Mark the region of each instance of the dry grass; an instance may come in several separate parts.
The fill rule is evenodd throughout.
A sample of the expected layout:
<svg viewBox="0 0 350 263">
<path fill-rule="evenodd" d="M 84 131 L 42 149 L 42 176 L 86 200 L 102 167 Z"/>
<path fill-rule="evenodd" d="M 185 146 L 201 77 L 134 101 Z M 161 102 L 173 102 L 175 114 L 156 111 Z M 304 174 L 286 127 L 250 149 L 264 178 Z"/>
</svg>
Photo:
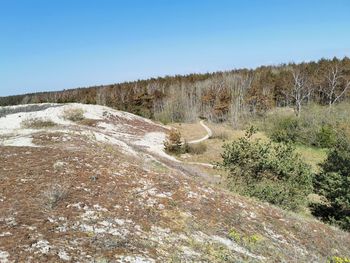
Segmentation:
<svg viewBox="0 0 350 263">
<path fill-rule="evenodd" d="M 235 129 L 231 126 L 228 124 L 222 124 L 208 123 L 207 126 L 212 130 L 213 134 L 214 135 L 210 138 L 216 139 L 227 140 L 236 140 L 241 137 L 245 136 L 245 130 L 239 130 Z M 262 132 L 257 132 L 257 133 L 253 135 L 253 138 L 257 139 L 268 140 L 267 136 Z"/>
<path fill-rule="evenodd" d="M 216 139 L 225 140 L 229 139 L 229 134 L 225 131 L 215 130 L 210 138 L 211 139 Z"/>
<path fill-rule="evenodd" d="M 276 115 L 276 114 L 284 116 L 295 116 L 295 113 L 292 107 L 278 107 L 274 108 L 270 110 L 269 110 L 267 114 L 270 115 Z"/>
<path fill-rule="evenodd" d="M 44 191 L 43 196 L 43 204 L 46 209 L 54 209 L 59 203 L 61 201 L 67 196 L 69 187 L 66 185 L 56 183 L 51 185 Z"/>
<path fill-rule="evenodd" d="M 201 154 L 191 154 L 190 157 L 186 158 L 185 161 L 195 162 L 210 163 L 220 161 L 221 159 L 220 153 L 222 152 L 222 145 L 225 143 L 221 140 L 217 139 L 213 139 L 211 140 L 207 140 L 201 143 L 206 146 L 206 151 Z"/>
<path fill-rule="evenodd" d="M 194 144 L 189 144 L 188 146 L 188 150 L 187 148 L 188 153 L 193 154 L 199 155 L 200 154 L 204 154 L 207 150 L 207 146 L 205 142 L 200 142 L 202 143 Z"/>
<path fill-rule="evenodd" d="M 48 119 L 36 118 L 28 118 L 30 119 L 26 119 L 21 122 L 21 126 L 24 128 L 31 129 L 39 129 L 53 127 L 57 125 L 52 121 Z"/>
<path fill-rule="evenodd" d="M 77 108 L 68 108 L 70 109 L 65 109 L 63 113 L 63 118 L 68 120 L 76 122 L 81 121 L 84 119 L 84 113 L 83 109 Z"/>
<path fill-rule="evenodd" d="M 95 127 L 96 127 L 96 126 L 98 122 L 98 120 L 90 119 L 85 119 L 78 121 L 78 124 L 86 126 Z"/>
</svg>

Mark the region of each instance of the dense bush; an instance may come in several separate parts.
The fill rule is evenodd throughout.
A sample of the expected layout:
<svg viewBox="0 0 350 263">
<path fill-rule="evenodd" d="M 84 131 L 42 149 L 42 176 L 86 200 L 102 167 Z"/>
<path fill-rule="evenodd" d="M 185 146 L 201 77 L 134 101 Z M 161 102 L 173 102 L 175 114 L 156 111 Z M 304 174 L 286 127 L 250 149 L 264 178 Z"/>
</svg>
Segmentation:
<svg viewBox="0 0 350 263">
<path fill-rule="evenodd" d="M 222 155 L 223 162 L 219 165 L 229 171 L 228 183 L 232 190 L 245 195 L 255 197 L 289 210 L 297 210 L 305 204 L 307 196 L 311 191 L 312 187 L 312 179 L 311 168 L 303 162 L 295 152 L 291 144 L 266 142 L 259 140 L 251 140 L 255 130 L 251 129 L 247 131 L 245 136 L 229 144 L 224 144 L 224 151 Z"/>
<path fill-rule="evenodd" d="M 273 128 L 271 132 L 270 137 L 273 141 L 278 142 L 287 142 L 285 143 L 292 142 L 296 142 L 298 138 L 299 132 L 300 134 L 299 123 L 298 118 L 289 116 L 284 118 L 279 119 L 274 123 Z"/>
<path fill-rule="evenodd" d="M 316 134 L 315 146 L 323 148 L 329 148 L 335 145 L 337 135 L 335 129 L 331 125 L 327 124 L 324 125 L 322 125 L 319 130 Z"/>
<path fill-rule="evenodd" d="M 350 140 L 344 136 L 338 138 L 337 142 L 329 152 L 326 160 L 321 165 L 322 171 L 314 178 L 314 187 L 317 193 L 324 197 L 326 199 L 326 203 L 318 204 L 313 206 L 314 214 L 327 222 L 338 224 L 345 229 L 350 230 Z"/>
<path fill-rule="evenodd" d="M 305 109 L 301 116 L 297 118 L 291 115 L 281 114 L 277 112 L 268 116 L 260 127 L 267 133 L 270 139 L 276 142 L 291 142 L 313 147 L 326 148 L 331 148 L 334 144 L 336 140 L 338 132 L 342 132 L 345 136 L 350 136 L 350 109 L 349 104 L 344 103 L 334 107 L 331 113 L 328 108 L 314 105 Z"/>
</svg>

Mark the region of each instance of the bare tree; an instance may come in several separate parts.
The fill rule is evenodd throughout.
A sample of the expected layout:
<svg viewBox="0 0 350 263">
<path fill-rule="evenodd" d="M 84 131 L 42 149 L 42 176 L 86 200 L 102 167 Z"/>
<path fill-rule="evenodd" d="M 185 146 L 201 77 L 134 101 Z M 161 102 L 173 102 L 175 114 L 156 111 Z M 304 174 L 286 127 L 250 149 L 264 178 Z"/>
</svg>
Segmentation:
<svg viewBox="0 0 350 263">
<path fill-rule="evenodd" d="M 301 112 L 303 102 L 308 98 L 309 98 L 312 91 L 312 87 L 310 83 L 309 82 L 307 74 L 302 71 L 303 70 L 297 69 L 293 69 L 292 72 L 292 84 L 293 82 L 292 89 L 286 95 L 291 97 L 294 102 L 294 111 L 297 117 L 299 117 Z"/>
<path fill-rule="evenodd" d="M 337 64 L 335 65 L 330 67 L 330 68 L 326 74 L 325 79 L 325 84 L 322 90 L 326 97 L 330 109 L 332 108 L 333 104 L 337 102 L 346 92 L 349 89 L 350 85 L 350 81 L 345 79 L 342 68 Z"/>
<path fill-rule="evenodd" d="M 252 76 L 248 75 L 243 76 L 237 75 L 230 75 L 226 76 L 226 81 L 229 87 L 229 90 L 231 98 L 229 113 L 230 117 L 230 120 L 233 126 L 237 127 L 240 114 L 242 114 L 244 110 L 244 98 L 248 90 L 251 86 L 252 80 Z"/>
</svg>

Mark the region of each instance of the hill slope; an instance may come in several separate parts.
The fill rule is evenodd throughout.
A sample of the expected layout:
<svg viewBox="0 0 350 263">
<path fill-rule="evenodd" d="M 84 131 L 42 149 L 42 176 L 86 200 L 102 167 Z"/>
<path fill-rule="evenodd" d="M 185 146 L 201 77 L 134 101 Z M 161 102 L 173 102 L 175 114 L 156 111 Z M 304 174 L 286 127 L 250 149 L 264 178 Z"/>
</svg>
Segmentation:
<svg viewBox="0 0 350 263">
<path fill-rule="evenodd" d="M 163 152 L 162 145 L 167 128 L 135 115 L 110 109 L 106 107 L 78 104 L 41 104 L 0 108 L 0 262 L 243 262 L 324 262 L 332 256 L 350 257 L 350 235 L 314 220 L 287 213 L 277 208 L 226 192 L 205 183 L 194 168 L 185 165 Z M 83 112 L 84 118 L 78 115 Z"/>
</svg>

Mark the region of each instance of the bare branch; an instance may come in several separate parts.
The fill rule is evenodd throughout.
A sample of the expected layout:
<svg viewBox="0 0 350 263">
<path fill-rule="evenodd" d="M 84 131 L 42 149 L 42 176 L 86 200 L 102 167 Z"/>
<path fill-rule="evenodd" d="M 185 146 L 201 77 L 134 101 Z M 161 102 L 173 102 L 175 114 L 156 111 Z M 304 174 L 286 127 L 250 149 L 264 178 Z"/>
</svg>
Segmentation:
<svg viewBox="0 0 350 263">
<path fill-rule="evenodd" d="M 339 99 L 343 96 L 350 86 L 350 81 L 348 81 L 346 85 L 345 86 L 345 87 L 341 93 L 334 99 L 333 104 L 339 100 L 337 99 Z"/>
<path fill-rule="evenodd" d="M 332 66 L 326 74 L 325 78 L 325 82 L 326 82 L 322 90 L 326 97 L 327 98 L 329 107 L 333 107 L 331 106 L 338 101 L 345 94 L 349 87 L 349 83 L 348 81 L 345 85 L 344 82 L 343 69 L 339 67 L 338 63 L 337 65 Z"/>
</svg>

